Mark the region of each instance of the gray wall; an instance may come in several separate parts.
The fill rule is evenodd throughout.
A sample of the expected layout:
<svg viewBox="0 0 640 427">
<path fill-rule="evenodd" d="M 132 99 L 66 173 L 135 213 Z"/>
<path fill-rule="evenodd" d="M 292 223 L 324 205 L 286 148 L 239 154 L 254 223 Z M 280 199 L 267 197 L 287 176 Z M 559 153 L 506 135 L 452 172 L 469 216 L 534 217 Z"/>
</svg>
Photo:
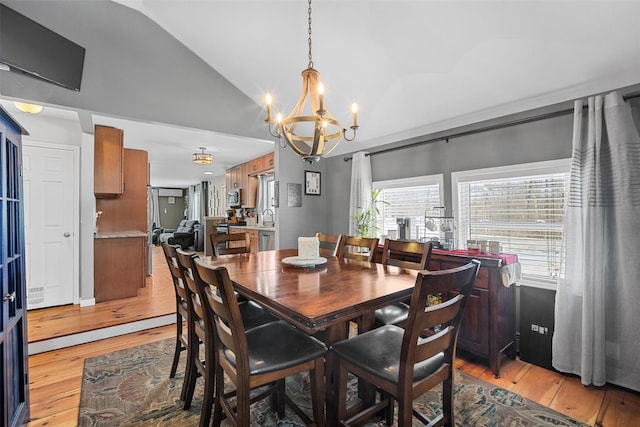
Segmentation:
<svg viewBox="0 0 640 427">
<path fill-rule="evenodd" d="M 184 210 L 186 209 L 184 197 L 174 197 L 175 203 L 169 205 L 167 196 L 159 196 L 158 201 L 160 217 L 160 221 L 162 228 L 171 229 L 177 229 L 179 222 L 184 218 Z"/>
<path fill-rule="evenodd" d="M 451 172 L 566 158 L 571 158 L 573 117 L 569 114 L 549 119 L 476 134 L 468 136 L 432 143 L 371 156 L 372 180 L 376 181 L 436 174 L 444 174 L 444 195 L 447 212 L 451 212 Z M 351 174 L 351 161 L 345 162 L 342 155 L 326 159 L 325 187 L 330 195 L 326 211 L 327 217 L 327 232 L 348 234 L 349 208 L 349 186 Z"/>
<path fill-rule="evenodd" d="M 302 161 L 290 148 L 282 149 L 276 143 L 275 154 L 276 167 L 275 172 L 275 178 L 279 183 L 279 200 L 280 206 L 276 210 L 276 248 L 297 248 L 297 237 L 312 236 L 319 231 L 327 233 L 328 223 L 328 210 L 329 200 L 334 197 L 334 193 L 326 188 L 327 178 L 326 166 L 327 162 L 323 160 L 312 165 Z M 304 170 L 321 171 L 321 196 L 304 195 Z M 287 207 L 287 186 L 288 182 L 302 184 L 302 207 Z"/>
<path fill-rule="evenodd" d="M 114 2 L 102 0 L 84 1 L 3 1 L 7 6 L 85 48 L 86 52 L 80 91 L 74 91 L 30 77 L 4 71 L 0 72 L 0 93 L 5 96 L 70 107 L 135 120 L 163 123 L 259 138 L 264 138 L 263 109 L 154 22 L 139 12 Z M 92 129 L 84 128 L 84 132 L 93 133 Z"/>
</svg>

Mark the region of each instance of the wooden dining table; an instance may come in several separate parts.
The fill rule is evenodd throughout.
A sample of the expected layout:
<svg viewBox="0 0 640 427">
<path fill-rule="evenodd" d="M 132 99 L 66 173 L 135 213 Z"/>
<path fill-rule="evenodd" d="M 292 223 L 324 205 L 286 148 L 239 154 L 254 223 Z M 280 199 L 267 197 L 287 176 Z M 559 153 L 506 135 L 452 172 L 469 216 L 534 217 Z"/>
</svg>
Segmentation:
<svg viewBox="0 0 640 427">
<path fill-rule="evenodd" d="M 307 333 L 321 339 L 328 347 L 337 342 L 348 338 L 349 322 L 357 319 L 361 333 L 373 327 L 375 310 L 410 297 L 415 283 L 417 271 L 358 260 L 328 257 L 326 263 L 310 267 L 297 267 L 283 263 L 283 259 L 297 255 L 297 248 L 246 254 L 202 258 L 206 264 L 214 266 L 225 266 L 237 292 L 258 304 Z M 331 363 L 326 363 L 326 397 L 327 425 L 337 425 L 337 415 L 331 405 L 334 385 Z"/>
</svg>

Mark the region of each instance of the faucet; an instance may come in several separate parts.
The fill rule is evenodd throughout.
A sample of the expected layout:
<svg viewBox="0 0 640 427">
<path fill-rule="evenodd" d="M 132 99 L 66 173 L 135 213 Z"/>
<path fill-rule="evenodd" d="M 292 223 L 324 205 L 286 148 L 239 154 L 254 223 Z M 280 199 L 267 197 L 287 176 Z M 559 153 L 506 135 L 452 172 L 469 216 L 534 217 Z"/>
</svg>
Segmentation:
<svg viewBox="0 0 640 427">
<path fill-rule="evenodd" d="M 269 208 L 265 208 L 261 213 L 263 225 L 264 223 L 264 218 L 266 214 L 269 214 L 271 218 L 271 221 L 273 224 L 274 220 L 274 212 Z"/>
</svg>

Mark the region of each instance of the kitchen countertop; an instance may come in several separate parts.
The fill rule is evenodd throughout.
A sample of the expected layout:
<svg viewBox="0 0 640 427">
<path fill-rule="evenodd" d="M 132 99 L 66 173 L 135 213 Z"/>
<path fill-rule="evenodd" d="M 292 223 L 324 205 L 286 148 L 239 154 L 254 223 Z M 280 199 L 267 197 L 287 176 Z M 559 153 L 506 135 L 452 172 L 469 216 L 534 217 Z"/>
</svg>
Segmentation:
<svg viewBox="0 0 640 427">
<path fill-rule="evenodd" d="M 275 227 L 256 226 L 246 225 L 235 225 L 229 222 L 228 226 L 231 227 L 249 229 L 253 230 L 266 231 L 270 231 L 274 232 L 275 231 Z"/>
<path fill-rule="evenodd" d="M 131 238 L 144 237 L 148 237 L 148 233 L 137 230 L 128 230 L 124 231 L 99 232 L 93 235 L 95 239 L 120 238 Z"/>
</svg>

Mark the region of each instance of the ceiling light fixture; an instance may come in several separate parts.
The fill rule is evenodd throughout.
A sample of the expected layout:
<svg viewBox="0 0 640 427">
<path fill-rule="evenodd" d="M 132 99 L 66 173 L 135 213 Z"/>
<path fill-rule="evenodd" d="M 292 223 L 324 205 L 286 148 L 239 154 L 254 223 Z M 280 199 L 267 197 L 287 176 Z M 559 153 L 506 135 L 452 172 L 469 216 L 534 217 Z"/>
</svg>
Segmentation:
<svg viewBox="0 0 640 427">
<path fill-rule="evenodd" d="M 42 112 L 44 108 L 42 105 L 40 105 L 18 102 L 14 102 L 15 107 L 19 110 L 25 113 L 33 114 L 37 114 Z"/>
<path fill-rule="evenodd" d="M 324 105 L 324 87 L 320 81 L 319 72 L 313 68 L 311 30 L 311 0 L 308 0 L 308 68 L 302 71 L 303 82 L 301 95 L 291 113 L 285 118 L 278 112 L 274 120 L 271 109 L 273 100 L 270 93 L 266 94 L 267 117 L 265 121 L 268 125 L 271 135 L 280 139 L 280 145 L 284 148 L 287 144 L 304 160 L 311 164 L 330 153 L 337 145 L 343 136 L 346 141 L 351 141 L 355 139 L 358 127 L 357 122 L 357 113 L 358 107 L 355 102 L 351 105 L 352 111 L 351 139 L 347 135 L 347 130 L 339 121 L 334 118 Z M 283 146 L 282 137 L 286 140 Z"/>
<path fill-rule="evenodd" d="M 193 162 L 197 164 L 211 164 L 213 160 L 213 155 L 209 153 L 205 153 L 205 151 L 206 147 L 200 147 L 198 148 L 202 151 L 199 153 L 194 153 L 193 156 Z"/>
</svg>

